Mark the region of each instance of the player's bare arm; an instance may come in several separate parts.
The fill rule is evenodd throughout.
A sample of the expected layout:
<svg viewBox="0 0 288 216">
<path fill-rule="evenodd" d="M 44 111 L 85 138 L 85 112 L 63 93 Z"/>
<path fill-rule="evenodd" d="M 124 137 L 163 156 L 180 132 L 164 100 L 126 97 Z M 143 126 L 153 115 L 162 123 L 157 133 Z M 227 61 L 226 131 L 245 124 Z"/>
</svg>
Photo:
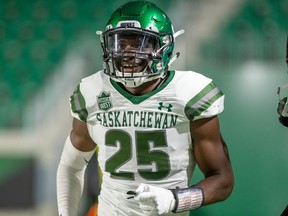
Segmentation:
<svg viewBox="0 0 288 216">
<path fill-rule="evenodd" d="M 226 145 L 223 140 L 221 136 L 219 122 L 217 117 L 212 117 L 214 118 L 202 119 L 191 122 L 191 135 L 193 140 L 194 146 L 194 155 L 197 163 L 200 169 L 204 173 L 205 179 L 196 184 L 203 189 L 204 195 L 204 201 L 202 205 L 205 205 L 225 200 L 227 198 L 228 198 L 232 191 L 234 183 L 234 177 Z"/>
<path fill-rule="evenodd" d="M 73 118 L 72 130 L 70 136 L 71 141 L 75 148 L 76 148 L 81 151 L 86 152 L 88 152 L 94 150 L 96 145 L 95 144 L 93 140 L 91 138 L 88 131 L 86 123 L 79 120 L 75 118 Z"/>
</svg>

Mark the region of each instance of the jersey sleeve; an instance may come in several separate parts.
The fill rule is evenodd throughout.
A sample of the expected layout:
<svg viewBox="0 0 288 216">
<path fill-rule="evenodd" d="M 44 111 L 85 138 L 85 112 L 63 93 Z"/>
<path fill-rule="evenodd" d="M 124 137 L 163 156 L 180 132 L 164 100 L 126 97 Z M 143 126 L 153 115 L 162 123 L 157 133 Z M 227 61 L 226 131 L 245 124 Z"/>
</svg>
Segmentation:
<svg viewBox="0 0 288 216">
<path fill-rule="evenodd" d="M 197 93 L 193 98 L 189 100 L 185 107 L 185 113 L 188 119 L 191 120 L 196 120 L 198 119 L 211 117 L 217 115 L 223 111 L 224 109 L 224 95 L 222 91 L 217 87 L 213 81 L 212 81 L 208 84 Z"/>
<path fill-rule="evenodd" d="M 86 106 L 85 98 L 84 97 L 81 91 L 81 87 L 80 89 L 81 84 L 81 82 L 76 88 L 73 93 L 70 97 L 70 103 L 71 113 L 73 117 L 77 119 L 85 122 L 87 121 L 88 113 Z"/>
</svg>

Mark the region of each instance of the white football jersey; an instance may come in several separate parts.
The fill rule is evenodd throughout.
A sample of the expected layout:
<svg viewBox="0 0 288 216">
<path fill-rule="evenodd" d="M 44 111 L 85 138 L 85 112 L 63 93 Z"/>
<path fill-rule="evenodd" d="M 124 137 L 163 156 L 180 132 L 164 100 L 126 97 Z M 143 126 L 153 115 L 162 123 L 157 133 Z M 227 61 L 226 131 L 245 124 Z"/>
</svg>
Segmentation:
<svg viewBox="0 0 288 216">
<path fill-rule="evenodd" d="M 145 183 L 165 188 L 188 187 L 190 182 L 195 165 L 195 161 L 192 153 L 193 147 L 190 135 L 189 121 L 215 116 L 222 112 L 224 108 L 224 95 L 216 86 L 212 80 L 198 73 L 190 71 L 170 71 L 166 80 L 161 86 L 149 93 L 141 96 L 136 96 L 127 92 L 116 82 L 110 79 L 102 70 L 92 75 L 83 79 L 70 98 L 71 109 L 73 117 L 86 122 L 91 137 L 99 147 L 98 160 L 103 175 L 98 212 L 98 216 L 144 215 L 135 199 L 127 199 L 127 192 L 136 190 L 140 183 Z M 188 211 L 177 215 L 189 215 Z M 176 215 L 171 213 L 165 215 Z"/>
</svg>

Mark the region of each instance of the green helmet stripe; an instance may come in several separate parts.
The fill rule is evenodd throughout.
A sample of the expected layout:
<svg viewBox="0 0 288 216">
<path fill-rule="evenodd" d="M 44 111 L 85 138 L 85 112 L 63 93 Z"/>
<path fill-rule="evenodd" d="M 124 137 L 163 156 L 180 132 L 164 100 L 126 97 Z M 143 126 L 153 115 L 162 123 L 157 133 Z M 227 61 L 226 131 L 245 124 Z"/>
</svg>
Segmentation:
<svg viewBox="0 0 288 216">
<path fill-rule="evenodd" d="M 82 121 L 86 121 L 88 114 L 88 110 L 87 112 L 85 100 L 80 90 L 80 85 L 78 85 L 73 94 L 70 98 L 70 101 L 72 112 L 76 113 Z"/>
<path fill-rule="evenodd" d="M 223 96 L 223 94 L 216 85 L 212 82 L 208 85 L 194 97 L 186 104 L 185 109 L 185 113 L 188 118 L 192 120 L 195 116 L 199 116 L 202 112 L 209 108 L 214 102 L 222 96 Z"/>
</svg>

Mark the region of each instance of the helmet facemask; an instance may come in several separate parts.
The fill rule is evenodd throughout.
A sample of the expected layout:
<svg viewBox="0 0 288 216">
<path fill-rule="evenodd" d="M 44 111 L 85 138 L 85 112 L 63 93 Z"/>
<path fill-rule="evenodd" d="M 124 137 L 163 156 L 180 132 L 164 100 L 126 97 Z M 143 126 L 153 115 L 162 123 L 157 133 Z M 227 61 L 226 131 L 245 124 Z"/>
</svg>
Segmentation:
<svg viewBox="0 0 288 216">
<path fill-rule="evenodd" d="M 134 28 L 126 28 L 118 28 L 105 31 L 102 36 L 103 38 L 102 46 L 103 50 L 104 68 L 104 72 L 108 75 L 112 77 L 115 81 L 120 82 L 127 87 L 137 87 L 144 83 L 158 78 L 164 76 L 167 70 L 170 57 L 165 57 L 165 53 L 173 43 L 173 35 L 168 35 L 162 36 L 152 31 Z"/>
</svg>

